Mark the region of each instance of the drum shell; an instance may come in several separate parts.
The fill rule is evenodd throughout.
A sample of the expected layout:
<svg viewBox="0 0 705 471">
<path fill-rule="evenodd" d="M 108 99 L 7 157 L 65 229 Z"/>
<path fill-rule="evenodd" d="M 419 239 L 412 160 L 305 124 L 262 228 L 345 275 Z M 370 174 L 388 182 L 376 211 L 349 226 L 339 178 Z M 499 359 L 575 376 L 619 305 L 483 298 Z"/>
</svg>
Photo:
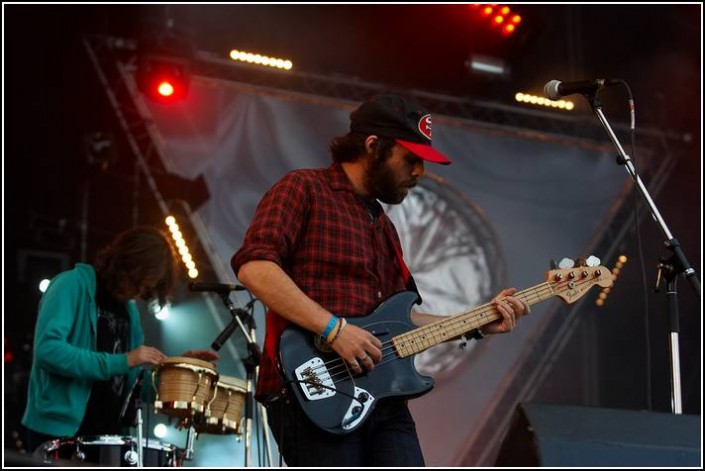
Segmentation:
<svg viewBox="0 0 705 471">
<path fill-rule="evenodd" d="M 221 434 L 239 434 L 243 416 L 247 389 L 245 381 L 237 378 L 225 376 L 221 376 L 216 385 L 214 396 L 205 414 L 205 419 L 194 424 L 196 431 L 200 433 Z"/>
<path fill-rule="evenodd" d="M 155 411 L 170 416 L 178 418 L 185 423 L 195 416 L 203 414 L 208 404 L 212 400 L 216 383 L 218 379 L 218 374 L 212 364 L 201 360 L 184 357 L 170 357 L 163 361 L 152 373 L 152 383 L 156 392 Z"/>
</svg>

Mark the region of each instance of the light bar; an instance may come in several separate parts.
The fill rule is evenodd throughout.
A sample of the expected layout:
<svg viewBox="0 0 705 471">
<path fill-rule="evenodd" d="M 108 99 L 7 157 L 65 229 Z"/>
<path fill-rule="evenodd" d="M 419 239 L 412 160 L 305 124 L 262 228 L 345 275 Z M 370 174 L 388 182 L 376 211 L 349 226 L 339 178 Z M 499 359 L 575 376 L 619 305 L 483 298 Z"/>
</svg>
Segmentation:
<svg viewBox="0 0 705 471">
<path fill-rule="evenodd" d="M 607 298 L 611 291 L 614 287 L 621 271 L 628 259 L 627 259 L 626 255 L 620 255 L 615 265 L 611 271 L 613 275 L 613 282 L 611 286 L 603 288 L 597 298 L 595 303 L 598 307 L 602 307 L 605 303 Z"/>
<path fill-rule="evenodd" d="M 232 49 L 229 55 L 232 60 L 271 67 L 287 70 L 291 70 L 293 68 L 293 64 L 291 60 L 270 57 L 259 54 Z"/>
<path fill-rule="evenodd" d="M 575 105 L 573 102 L 566 100 L 551 100 L 547 98 L 520 92 L 515 94 L 515 101 L 522 103 L 526 103 L 534 105 L 561 109 L 569 111 L 574 109 Z"/>
<path fill-rule="evenodd" d="M 169 215 L 165 220 L 171 234 L 174 242 L 185 266 L 186 267 L 188 276 L 193 279 L 198 277 L 198 270 L 186 243 L 174 216 Z"/>
</svg>

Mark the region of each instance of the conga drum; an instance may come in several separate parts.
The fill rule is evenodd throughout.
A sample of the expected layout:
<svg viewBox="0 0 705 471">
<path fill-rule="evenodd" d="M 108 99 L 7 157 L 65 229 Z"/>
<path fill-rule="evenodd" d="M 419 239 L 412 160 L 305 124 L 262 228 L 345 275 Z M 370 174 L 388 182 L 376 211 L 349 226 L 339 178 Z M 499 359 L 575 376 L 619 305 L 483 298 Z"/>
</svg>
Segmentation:
<svg viewBox="0 0 705 471">
<path fill-rule="evenodd" d="M 205 411 L 208 404 L 212 399 L 218 378 L 218 374 L 211 363 L 198 359 L 183 357 L 169 357 L 160 364 L 152 373 L 152 384 L 156 392 L 156 399 L 154 405 L 156 412 L 180 419 L 184 426 L 195 417 L 202 415 Z"/>
<path fill-rule="evenodd" d="M 244 411 L 244 407 L 246 395 L 246 381 L 237 378 L 221 375 L 216 385 L 214 397 L 206 409 L 205 416 L 203 421 L 198 421 L 194 423 L 195 428 L 198 433 L 223 434 L 239 434 Z"/>
</svg>

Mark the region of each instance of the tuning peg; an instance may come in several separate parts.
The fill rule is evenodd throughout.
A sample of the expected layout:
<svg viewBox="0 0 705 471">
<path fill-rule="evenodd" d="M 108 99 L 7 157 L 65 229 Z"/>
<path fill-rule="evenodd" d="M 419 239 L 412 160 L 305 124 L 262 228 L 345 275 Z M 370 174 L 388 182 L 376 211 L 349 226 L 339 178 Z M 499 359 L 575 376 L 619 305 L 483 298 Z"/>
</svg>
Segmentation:
<svg viewBox="0 0 705 471">
<path fill-rule="evenodd" d="M 550 269 L 553 270 L 558 268 L 558 265 L 556 261 L 552 259 L 550 261 Z"/>
<path fill-rule="evenodd" d="M 569 258 L 564 258 L 558 263 L 558 267 L 561 269 L 566 269 L 573 268 L 575 265 L 575 261 Z"/>
<path fill-rule="evenodd" d="M 586 260 L 586 266 L 591 267 L 599 266 L 601 262 L 601 260 L 597 257 L 593 255 L 590 255 Z"/>
</svg>

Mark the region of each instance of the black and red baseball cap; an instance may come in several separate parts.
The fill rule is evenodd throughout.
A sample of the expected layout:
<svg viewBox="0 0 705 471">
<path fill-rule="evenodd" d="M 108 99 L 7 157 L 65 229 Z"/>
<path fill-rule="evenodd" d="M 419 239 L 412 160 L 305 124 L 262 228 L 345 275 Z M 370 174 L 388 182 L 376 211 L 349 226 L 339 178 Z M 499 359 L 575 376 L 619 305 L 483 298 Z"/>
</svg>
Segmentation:
<svg viewBox="0 0 705 471">
<path fill-rule="evenodd" d="M 394 139 L 399 144 L 424 160 L 440 164 L 450 164 L 452 161 L 432 147 L 432 118 L 430 113 L 420 105 L 393 94 L 380 94 L 362 103 L 350 116 L 350 131 Z"/>
</svg>

